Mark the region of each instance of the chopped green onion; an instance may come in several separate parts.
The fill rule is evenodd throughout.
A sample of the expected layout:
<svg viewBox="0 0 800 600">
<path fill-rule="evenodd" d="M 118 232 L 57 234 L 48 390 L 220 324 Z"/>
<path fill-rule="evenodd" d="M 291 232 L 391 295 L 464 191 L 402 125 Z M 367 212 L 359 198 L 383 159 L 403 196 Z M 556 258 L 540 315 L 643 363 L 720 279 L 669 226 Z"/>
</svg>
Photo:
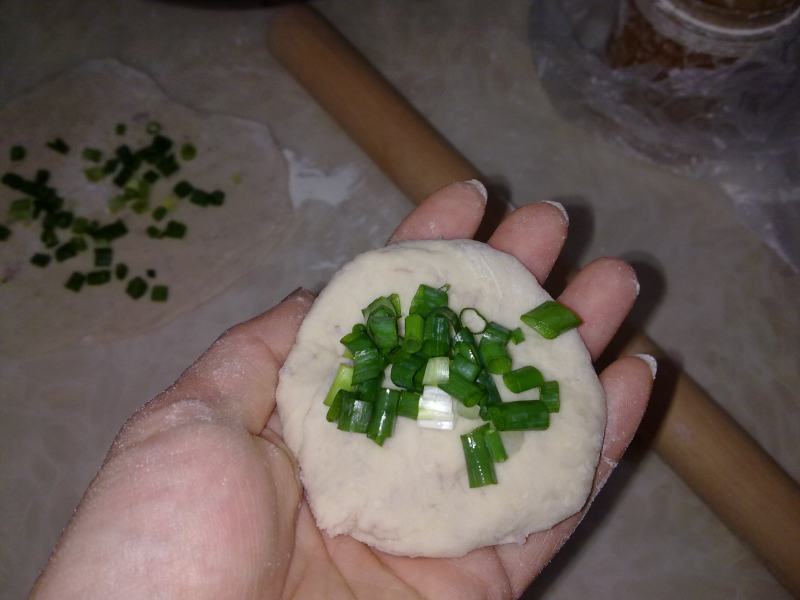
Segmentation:
<svg viewBox="0 0 800 600">
<path fill-rule="evenodd" d="M 162 231 L 158 227 L 151 225 L 146 228 L 146 235 L 153 239 L 159 239 L 163 237 Z"/>
<path fill-rule="evenodd" d="M 170 154 L 159 160 L 156 164 L 156 169 L 165 177 L 169 177 L 181 169 L 174 155 Z"/>
<path fill-rule="evenodd" d="M 152 218 L 157 221 L 161 221 L 167 214 L 167 208 L 163 206 L 160 206 L 153 210 L 152 214 Z"/>
<path fill-rule="evenodd" d="M 173 193 L 179 198 L 184 198 L 190 195 L 194 190 L 193 186 L 188 182 L 184 180 L 180 180 L 173 188 Z"/>
<path fill-rule="evenodd" d="M 151 301 L 156 302 L 163 302 L 167 300 L 169 294 L 169 290 L 168 286 L 162 285 L 154 285 L 151 291 Z"/>
<path fill-rule="evenodd" d="M 462 357 L 468 361 L 480 365 L 480 357 L 477 348 L 473 345 L 466 342 L 456 342 L 453 349 L 454 356 Z"/>
<path fill-rule="evenodd" d="M 58 237 L 52 229 L 46 229 L 41 232 L 40 239 L 46 248 L 51 248 L 57 246 L 59 242 Z"/>
<path fill-rule="evenodd" d="M 406 317 L 405 322 L 405 329 L 404 334 L 403 349 L 412 354 L 418 352 L 422 348 L 424 332 L 424 318 L 418 314 L 411 314 Z"/>
<path fill-rule="evenodd" d="M 115 172 L 120 162 L 118 159 L 108 159 L 103 165 L 102 169 L 107 176 Z"/>
<path fill-rule="evenodd" d="M 448 293 L 449 285 L 445 285 L 438 289 L 433 288 L 427 285 L 421 284 L 412 300 L 409 310 L 409 314 L 418 314 L 425 318 L 429 315 L 434 308 L 448 305 Z"/>
<path fill-rule="evenodd" d="M 79 234 L 83 234 L 88 232 L 89 227 L 89 223 L 88 219 L 81 217 L 77 217 L 73 222 L 71 230 L 74 233 Z"/>
<path fill-rule="evenodd" d="M 209 204 L 216 206 L 221 206 L 224 204 L 226 196 L 225 193 L 220 190 L 214 190 L 209 197 Z"/>
<path fill-rule="evenodd" d="M 489 322 L 484 330 L 481 338 L 481 342 L 485 341 L 493 343 L 507 344 L 510 338 L 511 331 L 503 326 L 495 322 Z"/>
<path fill-rule="evenodd" d="M 365 320 L 368 320 L 371 315 L 376 312 L 382 311 L 391 315 L 396 316 L 399 314 L 390 298 L 385 296 L 381 296 L 372 301 L 368 306 L 361 311 Z"/>
<path fill-rule="evenodd" d="M 374 342 L 382 353 L 387 354 L 398 345 L 397 322 L 396 316 L 383 308 L 372 312 L 367 320 L 367 329 Z"/>
<path fill-rule="evenodd" d="M 451 372 L 447 382 L 439 384 L 440 388 L 451 396 L 458 399 L 467 407 L 475 406 L 484 401 L 486 393 L 480 386 L 456 373 Z"/>
<path fill-rule="evenodd" d="M 76 256 L 79 252 L 77 244 L 72 240 L 71 240 L 56 248 L 54 255 L 57 262 L 63 262 L 67 260 Z"/>
<path fill-rule="evenodd" d="M 494 463 L 504 462 L 508 459 L 508 455 L 504 446 L 500 432 L 494 428 L 490 428 L 485 431 L 484 437 L 487 448 Z"/>
<path fill-rule="evenodd" d="M 142 180 L 146 183 L 151 185 L 160 179 L 160 175 L 156 170 L 149 169 L 142 175 Z"/>
<path fill-rule="evenodd" d="M 478 348 L 480 357 L 482 362 L 490 373 L 497 374 L 502 374 L 511 370 L 512 364 L 512 360 L 507 351 L 505 343 L 494 342 L 484 336 L 481 340 Z"/>
<path fill-rule="evenodd" d="M 61 138 L 57 138 L 49 142 L 45 145 L 52 150 L 61 154 L 67 154 L 71 148 Z"/>
<path fill-rule="evenodd" d="M 12 201 L 7 212 L 7 217 L 10 222 L 23 221 L 27 221 L 31 219 L 33 215 L 33 200 L 30 198 L 23 198 Z"/>
<path fill-rule="evenodd" d="M 353 352 L 354 374 L 353 372 L 352 383 L 356 384 L 382 375 L 385 367 L 384 359 L 376 347 L 364 349 Z"/>
<path fill-rule="evenodd" d="M 467 467 L 467 471 L 470 488 L 475 488 L 497 483 L 497 480 L 492 459 L 485 440 L 485 433 L 488 427 L 484 425 L 466 434 L 460 436 Z"/>
<path fill-rule="evenodd" d="M 7 227 L 4 225 L 0 224 L 0 241 L 4 241 L 8 239 L 11 235 L 11 230 Z"/>
<path fill-rule="evenodd" d="M 82 158 L 89 161 L 94 162 L 100 162 L 102 158 L 102 153 L 99 149 L 93 148 L 85 148 L 82 152 Z"/>
<path fill-rule="evenodd" d="M 397 347 L 388 354 L 387 359 L 388 363 L 392 365 L 404 361 L 409 358 L 410 354 L 401 347 Z"/>
<path fill-rule="evenodd" d="M 454 426 L 455 415 L 453 409 L 453 402 L 451 397 L 447 393 L 435 386 L 425 386 L 419 400 L 417 420 L 417 424 L 422 428 L 442 430 L 452 430 Z"/>
<path fill-rule="evenodd" d="M 511 331 L 510 338 L 511 342 L 517 345 L 521 343 L 525 340 L 525 336 L 521 328 L 519 327 Z"/>
<path fill-rule="evenodd" d="M 157 274 L 155 270 L 153 269 L 147 269 L 146 272 L 147 277 L 151 278 L 151 279 L 155 278 Z"/>
<path fill-rule="evenodd" d="M 393 293 L 389 295 L 389 299 L 394 309 L 396 316 L 400 317 L 402 313 L 402 308 L 400 298 L 397 293 Z"/>
<path fill-rule="evenodd" d="M 205 192 L 201 190 L 196 189 L 192 189 L 189 199 L 193 204 L 204 207 L 210 205 L 210 195 Z M 172 190 L 176 192 L 176 195 L 178 195 L 176 190 Z"/>
<path fill-rule="evenodd" d="M 375 346 L 368 334 L 366 327 L 362 324 L 357 324 L 353 326 L 351 333 L 348 334 L 341 338 L 340 342 L 353 354 L 361 350 L 375 348 Z"/>
<path fill-rule="evenodd" d="M 365 401 L 374 402 L 376 396 L 380 390 L 383 382 L 383 376 L 381 376 L 366 380 L 353 386 L 353 390 L 357 397 Z"/>
<path fill-rule="evenodd" d="M 450 372 L 454 372 L 471 382 L 475 381 L 481 369 L 479 365 L 461 355 L 457 355 L 450 361 Z"/>
<path fill-rule="evenodd" d="M 197 153 L 195 146 L 189 143 L 186 143 L 181 146 L 180 153 L 181 159 L 185 161 L 189 161 L 194 159 L 196 157 Z"/>
<path fill-rule="evenodd" d="M 520 393 L 532 389 L 540 387 L 544 382 L 544 378 L 541 372 L 535 366 L 525 366 L 518 369 L 503 374 L 503 380 L 507 388 L 514 393 Z"/>
<path fill-rule="evenodd" d="M 547 381 L 542 384 L 540 388 L 540 399 L 545 405 L 550 413 L 559 412 L 560 408 L 560 402 L 559 381 Z"/>
<path fill-rule="evenodd" d="M 111 271 L 107 269 L 97 270 L 90 272 L 86 275 L 86 283 L 93 286 L 107 284 L 111 279 Z"/>
<path fill-rule="evenodd" d="M 488 320 L 476 309 L 472 307 L 466 307 L 460 312 L 459 317 L 465 328 L 473 334 L 480 334 L 484 332 L 488 324 Z"/>
<path fill-rule="evenodd" d="M 110 214 L 115 214 L 123 210 L 126 206 L 128 199 L 123 195 L 118 195 L 113 197 L 108 200 L 108 206 Z"/>
<path fill-rule="evenodd" d="M 422 353 L 429 358 L 448 355 L 450 348 L 450 324 L 447 318 L 432 314 L 425 318 Z"/>
<path fill-rule="evenodd" d="M 128 271 L 128 266 L 124 263 L 118 263 L 115 268 L 115 275 L 118 280 L 123 280 L 127 277 Z"/>
<path fill-rule="evenodd" d="M 356 433 L 366 433 L 368 429 L 373 409 L 372 403 L 357 399 L 350 396 L 342 398 L 342 404 L 337 427 L 343 431 L 348 431 Z"/>
<path fill-rule="evenodd" d="M 543 337 L 547 339 L 554 339 L 567 330 L 577 327 L 583 323 L 580 317 L 567 307 L 555 301 L 546 301 L 520 317 L 523 322 L 536 331 Z"/>
<path fill-rule="evenodd" d="M 472 420 L 476 420 L 480 419 L 480 411 L 481 407 L 478 405 L 467 407 L 461 402 L 455 402 L 454 404 L 455 412 L 460 416 Z"/>
<path fill-rule="evenodd" d="M 80 291 L 83 285 L 85 280 L 85 276 L 81 273 L 77 272 L 73 272 L 65 283 L 65 287 L 70 290 L 76 292 Z"/>
<path fill-rule="evenodd" d="M 36 171 L 35 178 L 35 182 L 39 184 L 46 184 L 50 177 L 50 172 L 45 169 L 40 169 Z"/>
<path fill-rule="evenodd" d="M 119 135 L 124 135 L 126 131 L 126 125 L 121 123 L 120 123 L 116 125 L 115 130 L 116 134 Z"/>
<path fill-rule="evenodd" d="M 30 262 L 34 265 L 43 268 L 47 266 L 51 262 L 51 257 L 47 254 L 40 253 L 36 253 L 31 257 Z"/>
<path fill-rule="evenodd" d="M 447 357 L 437 357 L 428 359 L 423 377 L 423 385 L 438 385 L 446 383 L 449 377 L 449 370 L 450 362 Z"/>
<path fill-rule="evenodd" d="M 326 414 L 326 420 L 329 422 L 337 422 L 340 416 L 343 402 L 347 399 L 355 399 L 354 395 L 346 390 L 340 388 L 335 395 L 329 405 L 329 408 Z"/>
<path fill-rule="evenodd" d="M 146 132 L 151 135 L 156 135 L 160 133 L 162 128 L 160 123 L 156 121 L 149 121 L 146 126 Z"/>
<path fill-rule="evenodd" d="M 137 276 L 130 280 L 126 288 L 126 292 L 131 298 L 135 299 L 139 299 L 146 293 L 149 286 L 145 280 Z"/>
<path fill-rule="evenodd" d="M 94 248 L 94 265 L 97 267 L 107 267 L 111 265 L 113 261 L 113 250 L 110 248 Z"/>
<path fill-rule="evenodd" d="M 86 179 L 92 182 L 96 182 L 102 180 L 107 174 L 105 167 L 96 166 L 92 166 L 83 170 Z"/>
<path fill-rule="evenodd" d="M 187 228 L 185 224 L 177 221 L 172 220 L 167 223 L 165 228 L 163 232 L 164 237 L 179 239 L 183 238 L 185 236 Z"/>
<path fill-rule="evenodd" d="M 120 220 L 116 220 L 116 221 L 98 228 L 93 231 L 89 232 L 89 235 L 96 240 L 101 240 L 112 241 L 127 234 L 128 230 L 124 223 Z"/>
<path fill-rule="evenodd" d="M 401 393 L 401 391 L 384 388 L 378 393 L 373 405 L 372 413 L 367 432 L 367 437 L 375 441 L 378 445 L 382 446 L 385 440 L 392 435 L 398 410 L 398 404 Z"/>
<path fill-rule="evenodd" d="M 9 153 L 11 162 L 17 162 L 21 161 L 25 158 L 27 153 L 24 147 L 19 145 L 11 146 L 11 148 Z"/>
<path fill-rule="evenodd" d="M 415 420 L 418 418 L 420 394 L 412 391 L 402 390 L 398 404 L 398 415 Z"/>
<path fill-rule="evenodd" d="M 415 374 L 426 366 L 426 361 L 423 357 L 416 355 L 411 355 L 404 359 L 393 364 L 390 374 L 391 380 L 396 386 L 408 389 L 416 389 L 414 382 L 414 378 Z"/>
<path fill-rule="evenodd" d="M 529 400 L 525 401 L 506 402 L 488 407 L 487 411 L 489 420 L 494 424 L 495 428 L 501 431 L 520 430 L 543 430 L 549 427 L 549 413 L 546 404 L 539 400 Z"/>
<path fill-rule="evenodd" d="M 344 364 L 340 364 L 338 369 L 324 402 L 325 405 L 330 406 L 339 390 L 352 391 L 352 385 L 353 367 Z"/>
<path fill-rule="evenodd" d="M 70 227 L 73 221 L 74 217 L 73 213 L 69 211 L 60 211 L 54 214 L 55 219 L 55 223 L 56 227 L 60 228 L 65 229 Z"/>
<path fill-rule="evenodd" d="M 502 401 L 493 378 L 486 370 L 482 370 L 476 379 L 476 383 L 483 388 L 486 395 L 482 404 L 480 414 L 481 418 L 486 419 L 488 407 L 496 404 L 500 404 Z"/>
</svg>

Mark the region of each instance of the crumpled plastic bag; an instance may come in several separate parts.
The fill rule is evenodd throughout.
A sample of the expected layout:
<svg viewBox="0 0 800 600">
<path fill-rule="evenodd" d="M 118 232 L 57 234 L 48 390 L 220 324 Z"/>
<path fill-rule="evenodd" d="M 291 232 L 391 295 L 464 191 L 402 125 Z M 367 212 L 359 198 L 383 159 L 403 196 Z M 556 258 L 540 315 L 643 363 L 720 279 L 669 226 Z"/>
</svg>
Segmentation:
<svg viewBox="0 0 800 600">
<path fill-rule="evenodd" d="M 715 183 L 729 196 L 740 218 L 795 271 L 800 273 L 800 36 L 761 47 L 733 63 L 713 69 L 686 68 L 669 70 L 650 65 L 613 69 L 606 60 L 606 46 L 615 30 L 622 8 L 620 0 L 537 0 L 530 13 L 530 35 L 536 65 L 541 82 L 561 115 L 612 137 L 638 156 L 667 165 L 680 173 Z"/>
</svg>

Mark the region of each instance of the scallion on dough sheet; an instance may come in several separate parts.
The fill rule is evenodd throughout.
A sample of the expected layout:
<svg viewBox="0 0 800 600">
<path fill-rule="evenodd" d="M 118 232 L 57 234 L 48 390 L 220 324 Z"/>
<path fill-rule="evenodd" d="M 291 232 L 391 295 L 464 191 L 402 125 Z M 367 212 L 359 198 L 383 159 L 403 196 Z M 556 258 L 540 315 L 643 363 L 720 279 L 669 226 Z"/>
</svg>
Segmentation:
<svg viewBox="0 0 800 600">
<path fill-rule="evenodd" d="M 363 322 L 354 324 L 350 332 L 341 338 L 343 362 L 338 367 L 323 403 L 327 406 L 326 419 L 345 432 L 362 433 L 381 447 L 389 440 L 397 427 L 413 426 L 397 419 L 415 420 L 417 427 L 446 435 L 455 428 L 458 419 L 482 423 L 460 437 L 465 458 L 467 479 L 471 488 L 494 484 L 498 482 L 494 464 L 508 461 L 527 432 L 548 429 L 552 413 L 560 411 L 559 381 L 550 380 L 534 365 L 519 365 L 515 370 L 508 345 L 524 343 L 525 337 L 520 327 L 514 330 L 487 318 L 474 307 L 466 307 L 457 312 L 449 306 L 449 285 L 436 286 L 421 284 L 410 301 L 408 315 L 402 314 L 402 300 L 395 292 L 376 298 L 362 310 Z M 570 326 L 578 318 L 546 303 L 521 316 L 525 324 L 545 322 L 548 333 Z M 503 401 L 503 395 L 529 393 L 538 392 L 538 399 Z M 501 394 L 496 384 L 501 379 L 508 393 Z M 386 387 L 387 370 L 393 387 Z"/>
</svg>

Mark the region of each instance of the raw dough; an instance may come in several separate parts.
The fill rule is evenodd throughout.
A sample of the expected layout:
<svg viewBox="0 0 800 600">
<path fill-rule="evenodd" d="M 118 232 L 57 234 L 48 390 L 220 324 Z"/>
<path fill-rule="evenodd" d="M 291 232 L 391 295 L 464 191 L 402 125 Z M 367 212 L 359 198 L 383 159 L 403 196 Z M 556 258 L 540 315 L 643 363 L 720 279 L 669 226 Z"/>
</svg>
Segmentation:
<svg viewBox="0 0 800 600">
<path fill-rule="evenodd" d="M 435 286 L 450 283 L 450 307 L 476 307 L 488 318 L 516 328 L 519 316 L 550 297 L 516 259 L 475 241 L 408 241 L 362 254 L 340 270 L 318 298 L 298 333 L 297 341 L 282 370 L 277 398 L 285 440 L 298 459 L 309 502 L 319 527 L 331 535 L 347 534 L 391 554 L 418 556 L 460 556 L 477 547 L 514 541 L 522 542 L 529 533 L 546 529 L 581 509 L 591 488 L 605 429 L 605 398 L 588 354 L 576 330 L 548 342 L 526 327 L 526 340 L 518 346 L 509 345 L 515 368 L 532 363 L 548 378 L 561 382 L 561 412 L 554 414 L 548 431 L 525 432 L 521 447 L 507 462 L 495 465 L 499 484 L 470 490 L 459 435 L 480 424 L 460 417 L 453 432 L 422 430 L 411 420 L 398 418 L 394 434 L 381 448 L 364 436 L 340 431 L 325 419 L 326 408 L 322 403 L 343 352 L 339 339 L 362 319 L 360 309 L 379 296 L 395 292 L 401 295 L 404 313 L 420 282 Z M 498 386 L 505 400 L 529 398 L 531 393 L 512 395 L 502 384 Z"/>
<path fill-rule="evenodd" d="M 68 207 L 106 223 L 114 219 L 106 210 L 107 199 L 117 193 L 110 183 L 90 184 L 83 175 L 82 149 L 91 145 L 110 152 L 123 142 L 137 148 L 146 140 L 145 125 L 154 119 L 177 144 L 190 140 L 198 149 L 197 157 L 169 180 L 156 183 L 154 198 L 168 195 L 174 183 L 183 178 L 204 189 L 222 189 L 228 194 L 224 207 L 201 208 L 184 201 L 173 216 L 189 226 L 184 240 L 152 240 L 144 234 L 152 219 L 126 211 L 120 214 L 131 232 L 114 243 L 115 256 L 129 265 L 133 275 L 155 268 L 158 282 L 171 286 L 169 302 L 156 304 L 146 298 L 131 301 L 118 281 L 74 294 L 62 288 L 70 272 L 91 270 L 91 251 L 61 264 L 53 262 L 43 270 L 28 264 L 29 257 L 40 248 L 38 227 L 13 226 L 14 235 L 0 246 L 0 354 L 30 356 L 87 338 L 106 339 L 135 334 L 164 323 L 211 298 L 261 262 L 290 229 L 292 213 L 287 186 L 287 170 L 284 158 L 266 126 L 239 118 L 199 112 L 170 100 L 149 76 L 113 60 L 92 60 L 0 108 L 0 129 L 7 144 L 23 144 L 29 151 L 23 163 L 10 163 L 6 144 L 0 153 L 0 174 L 12 170 L 29 178 L 37 168 L 47 168 Z M 66 157 L 45 148 L 45 143 L 60 136 L 73 148 Z M 20 194 L 0 185 L 0 205 L 3 209 Z M 115 135 L 115 124 L 127 123 L 126 136 Z"/>
</svg>

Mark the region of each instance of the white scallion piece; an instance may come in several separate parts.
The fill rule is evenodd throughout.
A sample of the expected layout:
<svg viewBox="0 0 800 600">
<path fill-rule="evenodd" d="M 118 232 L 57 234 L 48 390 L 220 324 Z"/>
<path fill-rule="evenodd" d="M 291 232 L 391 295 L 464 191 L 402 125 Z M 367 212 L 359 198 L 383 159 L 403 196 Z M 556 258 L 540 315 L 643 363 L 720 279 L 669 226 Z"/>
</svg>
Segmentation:
<svg viewBox="0 0 800 600">
<path fill-rule="evenodd" d="M 430 358 L 427 362 L 423 379 L 423 385 L 427 386 L 429 385 L 433 386 L 445 383 L 449 380 L 449 357 L 436 357 L 434 358 Z"/>
<path fill-rule="evenodd" d="M 422 395 L 419 401 L 419 410 L 417 420 L 417 424 L 423 428 L 442 430 L 451 430 L 454 428 L 455 416 L 453 408 L 453 399 L 449 394 L 434 386 L 424 386 Z"/>
</svg>

